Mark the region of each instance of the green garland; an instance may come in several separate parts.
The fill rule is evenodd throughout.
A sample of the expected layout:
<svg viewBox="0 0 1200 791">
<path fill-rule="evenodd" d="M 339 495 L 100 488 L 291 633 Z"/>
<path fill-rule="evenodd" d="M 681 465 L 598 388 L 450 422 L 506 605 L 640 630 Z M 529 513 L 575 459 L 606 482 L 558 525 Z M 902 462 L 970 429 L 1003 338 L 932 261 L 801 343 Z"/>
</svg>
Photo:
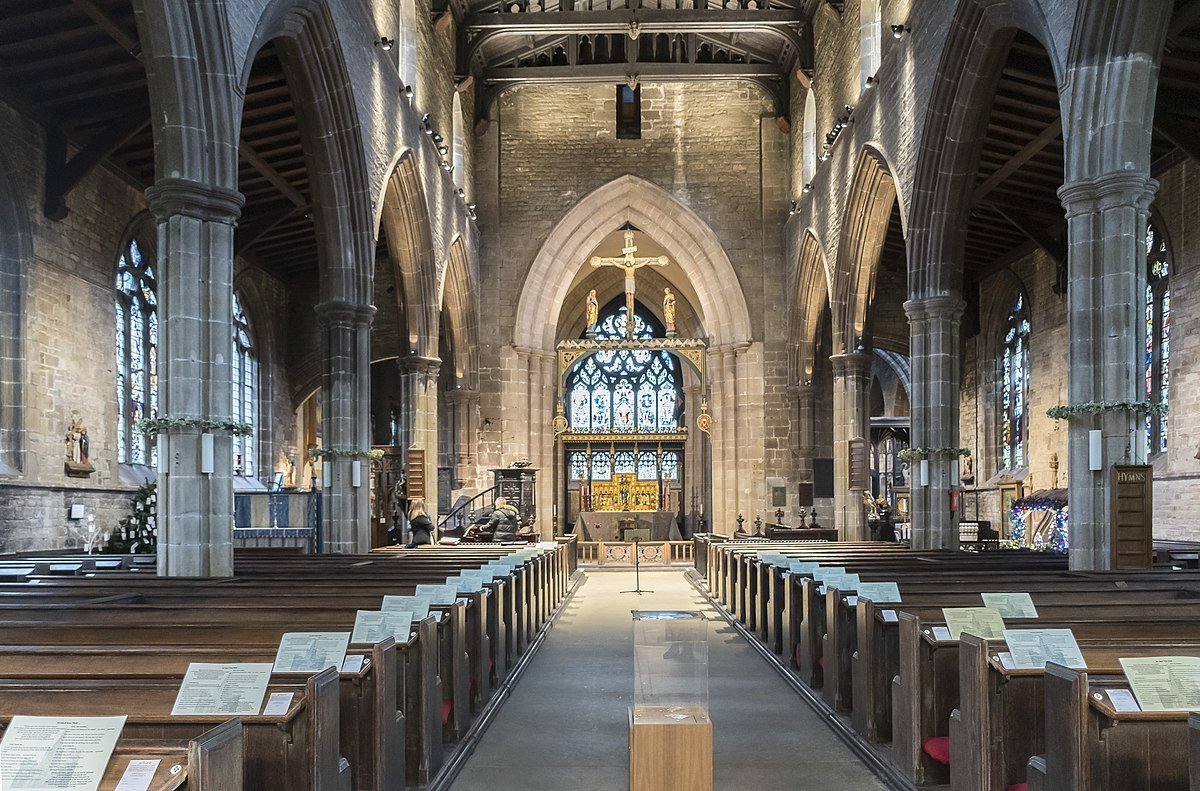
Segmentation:
<svg viewBox="0 0 1200 791">
<path fill-rule="evenodd" d="M 953 457 L 970 456 L 971 452 L 970 449 L 963 447 L 935 447 L 931 448 L 917 447 L 910 447 L 899 452 L 899 457 L 904 461 L 909 462 L 930 456 L 945 455 Z"/>
<path fill-rule="evenodd" d="M 203 432 L 226 430 L 234 435 L 243 436 L 251 436 L 254 432 L 254 427 L 250 424 L 229 419 L 219 420 L 182 417 L 159 416 L 141 419 L 134 426 L 134 430 L 146 435 L 166 433 L 172 429 L 199 429 Z"/>
<path fill-rule="evenodd" d="M 1162 416 L 1168 413 L 1168 406 L 1166 402 L 1154 404 L 1147 402 L 1108 401 L 1094 401 L 1071 405 L 1057 405 L 1047 410 L 1047 416 L 1057 421 L 1067 419 L 1077 415 L 1088 415 L 1093 416 L 1102 412 L 1122 410 L 1144 415 Z"/>
<path fill-rule="evenodd" d="M 308 455 L 312 458 L 330 460 L 339 458 L 366 459 L 376 460 L 384 457 L 384 451 L 380 449 L 363 450 L 352 448 L 309 448 Z"/>
</svg>

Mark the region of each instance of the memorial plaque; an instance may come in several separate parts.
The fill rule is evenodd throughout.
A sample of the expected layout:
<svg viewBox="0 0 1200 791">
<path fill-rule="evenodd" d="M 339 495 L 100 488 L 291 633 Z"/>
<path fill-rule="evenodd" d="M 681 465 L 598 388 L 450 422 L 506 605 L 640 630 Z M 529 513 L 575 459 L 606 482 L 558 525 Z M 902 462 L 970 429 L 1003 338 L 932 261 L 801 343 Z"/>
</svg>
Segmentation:
<svg viewBox="0 0 1200 791">
<path fill-rule="evenodd" d="M 1150 569 L 1153 562 L 1153 468 L 1149 465 L 1114 465 L 1111 470 L 1110 484 L 1111 496 L 1111 558 L 1113 570 L 1134 569 Z"/>
<path fill-rule="evenodd" d="M 814 490 L 814 483 L 798 483 L 797 505 L 806 508 L 813 506 Z"/>
<path fill-rule="evenodd" d="M 0 742 L 0 790 L 9 791 L 97 791 L 125 721 L 125 716 L 68 718 L 64 717 L 18 715 L 13 717 Z"/>
<path fill-rule="evenodd" d="M 317 673 L 328 667 L 341 668 L 351 634 L 350 632 L 297 632 L 283 634 L 274 665 L 274 671 L 281 673 Z"/>
<path fill-rule="evenodd" d="M 241 663 L 229 664 L 191 663 L 179 690 L 172 712 L 176 716 L 201 715 L 258 715 L 272 671 L 272 665 L 268 663 Z"/>
</svg>

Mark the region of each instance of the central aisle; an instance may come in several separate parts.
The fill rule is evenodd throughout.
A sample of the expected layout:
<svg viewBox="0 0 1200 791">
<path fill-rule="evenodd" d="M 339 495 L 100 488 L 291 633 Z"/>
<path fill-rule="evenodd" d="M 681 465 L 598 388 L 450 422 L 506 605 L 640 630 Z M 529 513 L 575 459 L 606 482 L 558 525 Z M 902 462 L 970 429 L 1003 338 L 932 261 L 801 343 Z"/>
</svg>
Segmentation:
<svg viewBox="0 0 1200 791">
<path fill-rule="evenodd" d="M 634 587 L 633 572 L 590 571 L 555 624 L 454 784 L 453 791 L 625 791 L 628 787 L 627 711 L 632 695 L 632 609 L 701 609 L 714 619 L 710 633 L 710 712 L 714 723 L 716 788 L 725 791 L 815 788 L 849 791 L 885 789 L 766 662 L 712 609 L 685 578 L 683 569 L 642 572 L 642 586 L 656 592 L 640 596 L 620 592 Z"/>
</svg>

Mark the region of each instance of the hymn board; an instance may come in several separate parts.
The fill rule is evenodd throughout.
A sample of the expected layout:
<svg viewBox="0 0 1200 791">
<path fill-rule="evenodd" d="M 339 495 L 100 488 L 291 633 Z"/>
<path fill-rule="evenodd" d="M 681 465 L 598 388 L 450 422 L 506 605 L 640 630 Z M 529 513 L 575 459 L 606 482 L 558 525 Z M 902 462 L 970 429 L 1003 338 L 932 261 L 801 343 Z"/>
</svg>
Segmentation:
<svg viewBox="0 0 1200 791">
<path fill-rule="evenodd" d="M 683 403 L 682 378 L 685 367 L 697 376 L 702 394 L 707 394 L 705 341 L 675 336 L 675 297 L 669 288 L 664 291 L 661 321 L 637 302 L 635 272 L 645 266 L 664 266 L 670 261 L 665 257 L 637 257 L 634 229 L 626 226 L 622 256 L 612 258 L 592 257 L 591 267 L 617 267 L 624 271 L 624 295 L 601 311 L 593 290 L 588 296 L 584 338 L 560 341 L 556 347 L 561 394 L 554 423 L 555 438 L 561 442 L 567 499 L 564 517 L 568 525 L 578 516 L 600 522 L 629 512 L 671 514 L 679 511 L 689 433 L 683 419 L 685 410 L 695 410 L 697 428 L 706 433 L 711 423 L 706 396 L 698 405 Z"/>
</svg>

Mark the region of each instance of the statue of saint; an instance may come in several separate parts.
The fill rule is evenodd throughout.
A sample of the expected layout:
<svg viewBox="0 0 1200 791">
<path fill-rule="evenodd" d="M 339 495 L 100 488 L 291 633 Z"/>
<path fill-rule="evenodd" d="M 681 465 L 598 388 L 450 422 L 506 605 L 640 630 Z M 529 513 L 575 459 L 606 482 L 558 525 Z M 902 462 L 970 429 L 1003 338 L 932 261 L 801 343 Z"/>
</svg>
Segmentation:
<svg viewBox="0 0 1200 791">
<path fill-rule="evenodd" d="M 586 329 L 591 332 L 596 326 L 598 322 L 598 302 L 595 289 L 589 291 L 586 300 Z"/>
<path fill-rule="evenodd" d="M 663 302 L 663 314 L 667 332 L 670 333 L 675 333 L 676 311 L 676 299 L 670 288 L 665 288 L 665 292 Z"/>
<path fill-rule="evenodd" d="M 74 477 L 86 477 L 96 470 L 89 460 L 89 439 L 87 429 L 80 418 L 73 418 L 65 437 L 65 470 L 68 475 Z"/>
</svg>

